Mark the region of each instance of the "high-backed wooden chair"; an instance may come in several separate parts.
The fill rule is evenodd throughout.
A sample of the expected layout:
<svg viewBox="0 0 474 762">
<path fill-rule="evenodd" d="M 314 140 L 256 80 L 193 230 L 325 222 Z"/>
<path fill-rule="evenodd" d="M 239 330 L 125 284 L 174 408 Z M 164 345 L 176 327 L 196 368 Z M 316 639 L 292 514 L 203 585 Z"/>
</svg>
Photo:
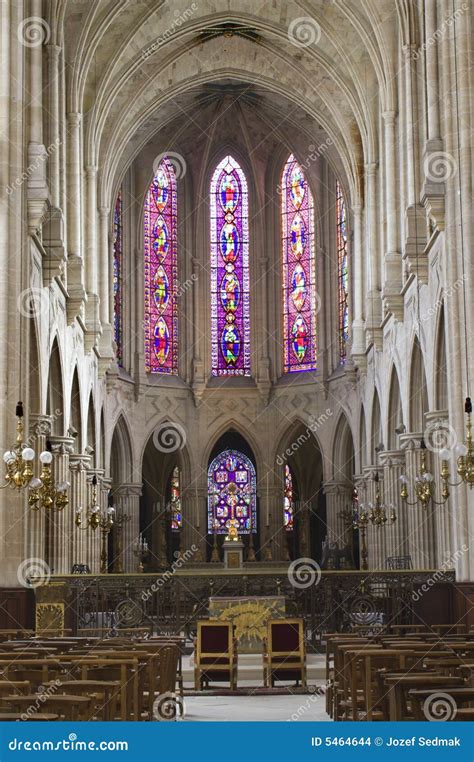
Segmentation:
<svg viewBox="0 0 474 762">
<path fill-rule="evenodd" d="M 202 690 L 204 682 L 207 686 L 211 682 L 229 682 L 231 689 L 235 689 L 237 684 L 237 653 L 232 623 L 226 623 L 218 620 L 197 621 L 197 634 L 195 654 L 195 690 Z"/>
<path fill-rule="evenodd" d="M 269 620 L 267 626 L 267 637 L 264 643 L 264 677 L 265 685 L 273 687 L 276 680 L 301 682 L 302 686 L 306 687 L 307 682 L 306 675 L 306 659 L 304 639 L 304 624 L 302 619 L 295 618 L 293 619 L 281 619 Z"/>
</svg>

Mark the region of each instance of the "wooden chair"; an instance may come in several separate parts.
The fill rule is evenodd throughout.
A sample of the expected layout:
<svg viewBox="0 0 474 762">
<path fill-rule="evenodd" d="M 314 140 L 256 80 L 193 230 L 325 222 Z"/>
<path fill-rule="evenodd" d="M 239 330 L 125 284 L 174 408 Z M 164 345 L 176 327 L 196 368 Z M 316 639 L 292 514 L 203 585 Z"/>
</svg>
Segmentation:
<svg viewBox="0 0 474 762">
<path fill-rule="evenodd" d="M 443 675 L 428 674 L 420 675 L 409 674 L 401 675 L 386 674 L 384 678 L 384 682 L 387 688 L 389 708 L 389 721 L 402 721 L 413 718 L 408 706 L 408 694 L 409 690 L 418 688 L 423 689 L 430 685 L 432 692 L 442 691 L 447 692 L 453 687 L 461 687 L 464 681 L 460 678 Z"/>
<path fill-rule="evenodd" d="M 304 636 L 304 623 L 302 619 L 296 618 L 292 619 L 281 619 L 269 620 L 267 624 L 267 637 L 264 643 L 264 653 L 263 657 L 264 671 L 264 680 L 266 687 L 274 687 L 275 680 L 284 681 L 296 681 L 297 685 L 300 681 L 303 687 L 307 686 L 306 669 L 306 658 Z"/>
<path fill-rule="evenodd" d="M 408 693 L 412 706 L 414 720 L 423 721 L 428 719 L 425 713 L 424 708 L 425 701 L 431 697 L 434 693 L 445 692 L 453 701 L 451 712 L 449 704 L 446 704 L 447 720 L 458 720 L 458 714 L 461 708 L 460 704 L 471 704 L 474 700 L 474 687 L 464 687 L 448 686 L 444 692 L 440 687 L 435 690 L 426 688 L 420 689 L 410 689 Z M 474 707 L 463 707 L 469 709 L 474 714 Z M 461 719 L 468 719 L 468 711 Z"/>
<path fill-rule="evenodd" d="M 204 682 L 207 686 L 211 682 L 229 682 L 231 689 L 235 689 L 237 685 L 237 652 L 232 623 L 228 623 L 217 620 L 197 621 L 197 635 L 195 653 L 195 665 L 194 670 L 196 690 L 202 690 Z"/>
<path fill-rule="evenodd" d="M 40 694 L 15 695 L 0 697 L 1 706 L 10 708 L 14 711 L 24 712 L 25 716 L 30 716 L 33 720 L 38 712 L 50 709 L 59 715 L 65 720 L 72 722 L 91 719 L 90 714 L 90 708 L 91 700 L 89 696 L 71 695 L 48 695 Z"/>
</svg>

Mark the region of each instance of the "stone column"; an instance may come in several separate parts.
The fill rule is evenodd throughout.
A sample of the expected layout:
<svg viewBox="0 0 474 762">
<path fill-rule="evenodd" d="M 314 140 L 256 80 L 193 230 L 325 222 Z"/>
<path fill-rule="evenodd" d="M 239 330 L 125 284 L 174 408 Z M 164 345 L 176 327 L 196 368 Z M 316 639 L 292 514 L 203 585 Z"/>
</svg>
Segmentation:
<svg viewBox="0 0 474 762">
<path fill-rule="evenodd" d="M 30 233 L 36 233 L 41 224 L 49 202 L 46 178 L 47 155 L 44 144 L 43 129 L 43 45 L 28 45 L 26 60 L 29 62 L 28 79 L 28 91 L 32 94 L 29 98 L 28 105 L 29 127 L 28 134 L 27 165 L 33 170 L 29 172 L 27 185 L 28 189 L 28 224 Z M 39 25 L 39 21 L 42 17 L 42 0 L 30 0 L 27 14 L 36 24 L 36 33 L 44 37 L 44 31 Z M 8 69 L 3 69 L 3 77 Z"/>
<path fill-rule="evenodd" d="M 114 503 L 118 511 L 131 518 L 123 525 L 122 538 L 123 547 L 122 558 L 123 571 L 126 573 L 135 571 L 138 562 L 133 552 L 134 544 L 140 533 L 139 514 L 139 501 L 142 491 L 142 483 L 122 483 L 114 492 Z"/>
<path fill-rule="evenodd" d="M 259 501 L 260 535 L 260 561 L 282 561 L 286 556 L 285 548 L 283 547 L 284 531 L 283 494 L 283 486 L 276 485 L 274 482 L 267 485 L 264 481 L 256 493 Z"/>
<path fill-rule="evenodd" d="M 440 458 L 440 451 L 446 448 L 452 451 L 456 443 L 456 437 L 453 427 L 450 427 L 447 410 L 430 411 L 425 416 L 426 425 L 425 438 L 427 446 L 431 452 L 431 468 L 436 486 L 436 499 L 441 501 L 441 479 L 440 475 L 442 462 Z M 436 563 L 437 568 L 450 561 L 453 557 L 452 524 L 452 502 L 456 495 L 452 494 L 444 504 L 434 508 L 435 517 Z M 453 451 L 449 463 L 451 475 L 450 481 L 457 481 L 456 462 Z M 457 488 L 453 488 L 451 493 L 455 493 Z"/>
<path fill-rule="evenodd" d="M 59 132 L 59 57 L 61 52 L 61 48 L 54 44 L 47 44 L 48 64 L 48 95 L 49 127 L 48 131 L 49 177 L 51 201 L 53 207 L 60 208 L 60 150 L 59 145 L 60 141 Z"/>
<path fill-rule="evenodd" d="M 436 541 L 434 527 L 434 513 L 437 509 L 433 504 L 424 509 L 417 500 L 415 505 L 406 504 L 408 535 L 408 549 L 415 569 L 431 569 L 435 567 L 435 555 Z M 420 473 L 421 459 L 420 443 L 423 433 L 407 433 L 400 436 L 400 448 L 405 451 L 406 463 L 406 475 L 408 479 L 408 502 L 415 502 L 414 486 L 416 475 Z M 426 468 L 431 471 L 431 460 L 429 451 L 426 451 Z"/>
<path fill-rule="evenodd" d="M 415 55 L 417 51 L 416 46 L 411 44 L 403 46 L 403 51 L 405 62 L 405 93 L 406 97 L 405 106 L 406 138 L 407 161 L 406 162 L 407 184 L 407 197 L 408 207 L 414 207 L 417 203 L 417 199 L 415 195 L 415 189 L 419 192 L 420 187 L 418 178 L 419 172 L 418 127 L 418 103 L 416 85 L 416 60 Z"/>
<path fill-rule="evenodd" d="M 45 513 L 42 509 L 36 510 L 29 509 L 27 516 L 27 540 L 26 557 L 35 558 L 45 558 L 46 542 L 46 537 L 45 533 L 46 529 Z M 35 461 L 35 476 L 39 476 L 40 469 L 39 454 L 46 449 L 46 442 L 50 435 L 51 431 L 51 417 L 46 415 L 34 414 L 29 414 L 29 425 L 30 435 L 28 439 L 28 445 L 34 449 L 36 454 Z"/>
<path fill-rule="evenodd" d="M 425 53 L 427 108 L 428 147 L 432 150 L 439 150 L 440 146 L 440 125 L 439 102 L 439 82 L 438 59 L 438 45 L 436 41 L 436 44 L 426 44 Z M 437 15 L 437 3 L 430 0 L 425 0 L 424 7 L 426 35 L 425 43 L 429 40 L 436 40 L 435 34 L 438 30 Z"/>
<path fill-rule="evenodd" d="M 387 508 L 387 514 L 391 514 L 391 505 L 395 510 L 396 520 L 393 524 L 388 520 L 385 528 L 387 556 L 404 556 L 408 555 L 407 539 L 408 535 L 408 508 L 403 502 L 400 497 L 401 484 L 400 477 L 405 471 L 405 452 L 401 450 L 385 451 L 379 454 L 379 461 L 383 469 L 384 498 Z"/>
<path fill-rule="evenodd" d="M 91 349 L 100 330 L 98 304 L 97 273 L 98 269 L 97 228 L 97 166 L 89 165 L 86 171 L 86 195 L 87 201 L 86 228 L 86 279 L 87 293 L 86 316 L 86 349 Z"/>
<path fill-rule="evenodd" d="M 72 532 L 72 548 L 71 565 L 76 564 L 87 564 L 87 553 L 86 532 L 90 530 L 75 527 L 75 518 L 77 509 L 82 506 L 84 519 L 87 506 L 87 472 L 90 462 L 90 456 L 86 455 L 72 454 L 69 457 L 69 466 L 71 487 L 70 488 L 70 501 L 69 510 L 71 514 L 71 521 L 74 525 Z"/>
<path fill-rule="evenodd" d="M 352 544 L 352 530 L 348 520 L 349 513 L 347 509 L 351 509 L 351 497 L 353 488 L 352 484 L 340 481 L 327 481 L 323 486 L 326 502 L 327 539 L 332 543 L 336 542 L 340 548 L 344 547 Z"/>
<path fill-rule="evenodd" d="M 377 162 L 372 162 L 365 165 L 366 177 L 366 234 L 367 270 L 366 274 L 367 280 L 366 307 L 366 325 L 369 329 L 368 341 L 374 341 L 378 344 L 381 334 L 380 324 L 381 320 L 380 281 L 380 257 L 378 236 L 377 187 Z"/>
<path fill-rule="evenodd" d="M 352 250 L 353 270 L 353 291 L 354 295 L 353 302 L 352 343 L 352 354 L 360 358 L 365 358 L 364 317 L 364 262 L 362 234 L 362 207 L 359 203 L 352 206 L 353 222 L 353 245 Z"/>
<path fill-rule="evenodd" d="M 110 252 L 109 229 L 109 208 L 102 206 L 99 210 L 99 235 L 100 265 L 98 282 L 100 298 L 100 319 L 102 332 L 100 342 L 100 354 L 102 358 L 109 360 L 113 358 L 112 343 L 113 339 L 112 320 L 113 312 L 110 313 L 109 295 L 113 293 L 113 276 L 110 280 L 109 256 Z"/>
<path fill-rule="evenodd" d="M 368 557 L 368 563 L 369 569 L 384 569 L 387 555 L 387 547 L 386 528 L 380 525 L 375 525 L 369 520 L 366 530 L 366 538 Z M 376 466 L 369 466 L 363 469 L 363 473 L 365 484 L 365 493 L 362 500 L 359 495 L 360 502 L 364 504 L 365 509 L 369 515 L 372 507 L 376 505 L 376 496 L 378 491 L 381 503 L 385 502 L 383 479 L 383 471 Z M 379 478 L 378 484 L 375 478 L 377 474 Z"/>
<path fill-rule="evenodd" d="M 73 516 L 69 503 L 61 512 L 54 509 L 50 511 L 50 541 L 52 545 L 50 551 L 50 562 L 55 574 L 70 573 L 71 568 L 73 525 Z M 54 484 L 65 482 L 70 482 L 69 463 L 69 458 L 74 448 L 74 439 L 70 437 L 50 436 L 51 445 L 54 458 L 52 471 Z M 70 488 L 67 494 L 70 500 Z"/>
<path fill-rule="evenodd" d="M 386 248 L 384 260 L 384 273 L 383 296 L 386 309 L 394 314 L 397 319 L 401 319 L 403 315 L 403 298 L 400 293 L 402 286 L 402 262 L 399 247 L 399 201 L 397 185 L 396 156 L 396 112 L 392 110 L 383 113 L 385 146 L 385 193 L 386 215 Z"/>
</svg>

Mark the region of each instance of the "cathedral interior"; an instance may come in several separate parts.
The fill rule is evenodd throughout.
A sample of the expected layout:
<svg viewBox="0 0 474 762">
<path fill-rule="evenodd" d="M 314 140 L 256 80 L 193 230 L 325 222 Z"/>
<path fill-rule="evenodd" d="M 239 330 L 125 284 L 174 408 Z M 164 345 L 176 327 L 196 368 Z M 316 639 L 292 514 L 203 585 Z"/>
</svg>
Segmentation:
<svg viewBox="0 0 474 762">
<path fill-rule="evenodd" d="M 235 0 L 171 0 L 5 0 L 1 3 L 0 320 L 5 332 L 0 357 L 0 438 L 4 446 L 0 517 L 0 633 L 75 644 L 144 635 L 152 642 L 174 644 L 185 662 L 195 647 L 194 675 L 179 662 L 177 710 L 188 681 L 199 695 L 216 676 L 197 656 L 207 623 L 231 623 L 243 654 L 238 678 L 228 671 L 230 687 L 253 680 L 269 620 L 297 622 L 308 654 L 300 675 L 303 687 L 323 674 L 318 659 L 335 658 L 328 632 L 380 638 L 388 632 L 462 633 L 466 643 L 474 625 L 474 452 L 471 421 L 474 354 L 468 333 L 474 305 L 473 6 L 464 0 Z M 357 719 L 356 699 L 341 701 L 335 676 L 319 719 Z M 153 718 L 170 707 L 149 707 L 138 694 L 120 704 L 120 719 Z M 264 654 L 262 678 L 270 694 L 281 673 Z M 383 712 L 379 701 L 366 712 Z"/>
</svg>

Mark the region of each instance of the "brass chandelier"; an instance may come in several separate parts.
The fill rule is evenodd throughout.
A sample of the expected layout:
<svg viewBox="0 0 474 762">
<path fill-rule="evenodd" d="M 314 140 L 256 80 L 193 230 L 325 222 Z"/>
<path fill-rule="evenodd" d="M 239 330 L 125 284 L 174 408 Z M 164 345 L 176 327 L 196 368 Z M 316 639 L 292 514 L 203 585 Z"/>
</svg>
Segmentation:
<svg viewBox="0 0 474 762">
<path fill-rule="evenodd" d="M 42 465 L 40 476 L 32 478 L 29 484 L 29 489 L 28 502 L 32 510 L 39 510 L 39 508 L 63 510 L 68 505 L 69 501 L 67 491 L 70 485 L 68 481 L 64 481 L 55 485 L 53 480 L 51 463 L 52 465 L 53 455 L 50 449 L 51 445 L 48 441 L 46 450 L 40 454 L 39 459 Z"/>
<path fill-rule="evenodd" d="M 415 476 L 413 488 L 415 500 L 409 500 L 409 493 L 408 489 L 409 479 L 405 473 L 400 476 L 401 487 L 400 492 L 400 496 L 404 503 L 410 506 L 420 503 L 424 510 L 431 504 L 438 505 L 444 505 L 449 497 L 449 464 L 447 460 L 443 462 L 440 474 L 442 482 L 441 500 L 436 500 L 436 488 L 434 476 L 428 469 L 426 463 L 426 444 L 423 437 L 420 443 L 420 468 L 419 473 Z"/>
<path fill-rule="evenodd" d="M 3 458 L 6 470 L 5 475 L 5 484 L 1 485 L 3 488 L 10 487 L 19 491 L 25 487 L 28 486 L 33 477 L 33 463 L 35 456 L 35 451 L 23 442 L 23 434 L 24 430 L 23 417 L 23 404 L 21 401 L 16 404 L 16 414 L 17 420 L 15 445 L 4 453 Z"/>
<path fill-rule="evenodd" d="M 108 554 L 107 553 L 107 537 L 114 525 L 115 509 L 114 505 L 108 505 L 104 512 L 98 503 L 97 490 L 98 482 L 95 473 L 92 480 L 92 503 L 87 509 L 85 519 L 85 526 L 83 526 L 83 508 L 78 506 L 75 516 L 75 523 L 76 527 L 82 530 L 86 530 L 90 528 L 94 531 L 100 528 L 102 537 L 102 541 L 100 563 L 100 569 L 101 573 L 107 573 Z"/>
</svg>

